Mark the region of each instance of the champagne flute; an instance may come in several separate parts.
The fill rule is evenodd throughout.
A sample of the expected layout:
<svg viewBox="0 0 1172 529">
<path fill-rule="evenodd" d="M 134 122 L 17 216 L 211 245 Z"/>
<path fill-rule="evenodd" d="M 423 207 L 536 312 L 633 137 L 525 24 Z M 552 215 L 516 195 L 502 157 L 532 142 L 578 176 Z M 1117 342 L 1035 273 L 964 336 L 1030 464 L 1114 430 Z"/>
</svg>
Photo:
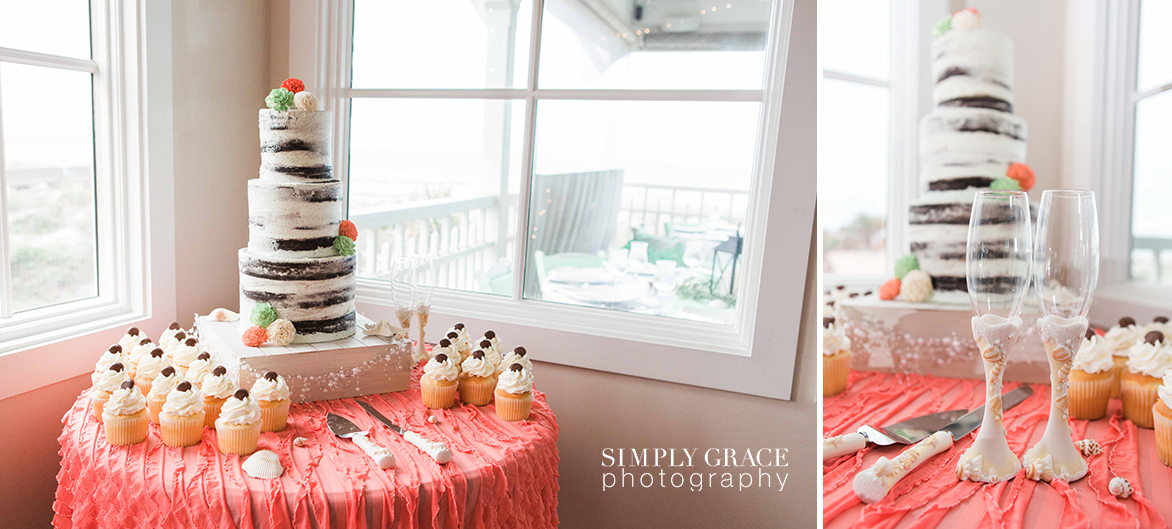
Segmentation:
<svg viewBox="0 0 1172 529">
<path fill-rule="evenodd" d="M 1074 446 L 1069 425 L 1068 395 L 1069 375 L 1074 359 L 1088 327 L 1087 315 L 1097 282 L 1099 255 L 1097 215 L 1093 192 L 1081 190 L 1048 190 L 1043 193 L 1034 243 L 1033 261 L 1034 284 L 1043 318 L 1038 321 L 1039 332 L 1044 343 L 1051 369 L 1052 401 L 1047 425 L 1041 440 L 1024 455 L 1022 461 L 1029 479 L 1047 481 L 1059 479 L 1071 482 L 1086 476 L 1088 467 L 1079 450 Z"/>
<path fill-rule="evenodd" d="M 981 427 L 974 442 L 959 459 L 956 472 L 958 479 L 994 483 L 1012 479 L 1021 467 L 1021 463 L 1009 448 L 1003 423 L 1002 392 L 1004 370 L 1008 354 L 1015 343 L 1022 324 L 1020 314 L 1029 288 L 1032 245 L 1028 195 L 1020 191 L 989 191 L 977 192 L 972 208 L 968 234 L 966 262 L 968 291 L 975 315 L 972 320 L 974 337 L 981 352 L 986 374 L 986 403 Z"/>
</svg>

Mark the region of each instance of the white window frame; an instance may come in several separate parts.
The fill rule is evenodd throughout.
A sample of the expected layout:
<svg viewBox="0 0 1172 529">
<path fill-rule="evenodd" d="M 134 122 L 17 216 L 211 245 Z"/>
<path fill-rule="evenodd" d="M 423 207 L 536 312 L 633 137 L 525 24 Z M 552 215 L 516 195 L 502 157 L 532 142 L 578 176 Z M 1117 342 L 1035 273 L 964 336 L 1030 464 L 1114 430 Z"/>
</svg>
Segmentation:
<svg viewBox="0 0 1172 529">
<path fill-rule="evenodd" d="M 790 397 L 817 186 L 813 173 L 781 171 L 786 192 L 773 197 L 779 203 L 770 208 L 777 157 L 800 156 L 781 143 L 782 97 L 787 52 L 791 46 L 792 0 L 777 0 L 772 11 L 764 87 L 760 90 L 551 90 L 536 87 L 543 0 L 534 0 L 527 87 L 518 89 L 459 89 L 437 90 L 393 89 L 354 89 L 349 87 L 353 2 L 348 0 L 307 0 L 290 4 L 290 34 L 303 34 L 307 26 L 315 27 L 313 45 L 289 43 L 290 72 L 312 71 L 312 85 L 318 87 L 326 107 L 336 112 L 334 167 L 338 178 L 347 183 L 349 97 L 511 99 L 526 101 L 524 149 L 520 197 L 529 196 L 535 100 L 542 99 L 696 101 L 755 101 L 763 104 L 747 224 L 736 325 L 725 326 L 522 299 L 523 273 L 514 274 L 513 298 L 439 289 L 433 294 L 430 329 L 446 328 L 459 318 L 476 328 L 493 328 L 504 336 L 523 336 L 538 360 L 783 399 Z M 369 315 L 389 317 L 388 307 L 392 307 L 389 282 L 360 279 L 358 283 L 358 307 Z M 784 244 L 783 263 L 770 267 L 785 276 L 782 286 L 762 280 L 767 225 L 788 221 L 789 226 L 768 234 L 770 246 Z M 528 208 L 520 206 L 514 263 L 524 263 Z M 786 319 L 766 331 L 756 327 L 757 320 L 785 313 Z M 759 306 L 759 293 L 788 292 L 782 300 Z M 572 343 L 590 349 L 589 355 L 565 346 Z M 808 124 L 803 134 L 812 135 L 813 121 Z M 791 183 L 791 178 L 810 180 Z"/>
<path fill-rule="evenodd" d="M 1096 193 L 1100 233 L 1100 278 L 1090 318 L 1101 323 L 1110 323 L 1124 314 L 1142 319 L 1172 311 L 1172 287 L 1132 281 L 1130 277 L 1135 112 L 1138 100 L 1172 88 L 1172 83 L 1140 93 L 1136 87 L 1140 2 L 1136 0 L 1079 0 L 1067 6 L 1066 99 L 1064 113 L 1065 128 L 1063 170 L 1067 178 L 1065 187 L 1091 189 Z"/>
<path fill-rule="evenodd" d="M 882 275 L 864 275 L 824 274 L 823 281 L 827 289 L 841 285 L 851 288 L 875 288 L 892 276 L 896 259 L 908 252 L 907 225 L 909 204 L 919 197 L 918 149 L 918 124 L 920 117 L 929 109 L 919 101 L 920 87 L 930 78 L 930 70 L 927 66 L 927 50 L 921 50 L 922 35 L 926 30 L 920 20 L 935 20 L 930 17 L 941 7 L 910 0 L 888 0 L 890 4 L 889 74 L 886 81 L 820 68 L 820 74 L 824 78 L 886 88 L 889 92 L 889 143 L 886 236 L 886 266 Z"/>
<path fill-rule="evenodd" d="M 91 0 L 92 60 L 74 59 L 0 47 L 0 62 L 51 67 L 93 73 L 95 164 L 99 282 L 98 297 L 13 314 L 0 323 L 0 399 L 91 371 L 97 354 L 120 336 L 124 326 L 157 323 L 148 321 L 154 311 L 169 321 L 174 311 L 174 251 L 171 125 L 170 3 L 144 0 Z M 0 280 L 11 281 L 6 249 L 0 248 Z M 4 165 L 0 162 L 0 193 L 5 192 Z M 153 53 L 146 54 L 148 40 Z M 157 139 L 148 146 L 147 137 Z"/>
</svg>

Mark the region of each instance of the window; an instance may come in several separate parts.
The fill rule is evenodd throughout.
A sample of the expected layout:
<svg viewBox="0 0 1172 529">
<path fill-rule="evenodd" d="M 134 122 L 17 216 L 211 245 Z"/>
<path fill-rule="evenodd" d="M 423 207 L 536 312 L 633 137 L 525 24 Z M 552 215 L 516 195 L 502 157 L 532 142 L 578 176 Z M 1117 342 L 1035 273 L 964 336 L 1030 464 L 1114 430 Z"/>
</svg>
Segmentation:
<svg viewBox="0 0 1172 529">
<path fill-rule="evenodd" d="M 819 54 L 822 70 L 818 101 L 818 159 L 820 186 L 833 191 L 833 200 L 822 200 L 819 214 L 823 232 L 823 271 L 827 276 L 827 285 L 855 280 L 874 282 L 888 273 L 889 252 L 900 252 L 889 235 L 891 183 L 889 168 L 891 138 L 890 35 L 891 2 L 865 0 L 822 0 L 820 12 L 851 12 L 851 17 L 819 17 Z"/>
<path fill-rule="evenodd" d="M 360 277 L 381 282 L 397 279 L 408 259 L 428 255 L 428 269 L 416 279 L 442 289 L 688 320 L 730 327 L 738 323 L 738 300 L 745 281 L 744 249 L 754 235 L 748 216 L 765 135 L 762 128 L 772 3 L 757 1 L 662 0 L 624 4 L 597 0 L 388 2 L 356 0 L 353 8 L 350 69 L 338 108 L 348 108 L 348 123 L 342 126 L 350 217 L 359 228 Z"/>
<path fill-rule="evenodd" d="M 1172 196 L 1172 152 L 1167 147 L 1172 144 L 1172 67 L 1167 59 L 1167 51 L 1172 48 L 1172 35 L 1162 31 L 1161 24 L 1172 19 L 1172 5 L 1167 2 L 1142 1 L 1140 5 L 1139 30 L 1135 36 L 1137 53 L 1135 81 L 1128 100 L 1134 105 L 1134 137 L 1132 168 L 1132 205 L 1130 278 L 1136 282 L 1172 285 L 1172 217 L 1167 206 L 1167 197 Z"/>
<path fill-rule="evenodd" d="M 40 2 L 8 2 L 0 19 L 0 354 L 143 318 L 149 309 L 147 279 L 150 263 L 147 253 L 145 162 L 143 132 L 142 65 L 137 62 L 142 35 L 138 7 L 97 0 L 55 0 Z M 110 33 L 113 27 L 126 33 Z"/>
</svg>

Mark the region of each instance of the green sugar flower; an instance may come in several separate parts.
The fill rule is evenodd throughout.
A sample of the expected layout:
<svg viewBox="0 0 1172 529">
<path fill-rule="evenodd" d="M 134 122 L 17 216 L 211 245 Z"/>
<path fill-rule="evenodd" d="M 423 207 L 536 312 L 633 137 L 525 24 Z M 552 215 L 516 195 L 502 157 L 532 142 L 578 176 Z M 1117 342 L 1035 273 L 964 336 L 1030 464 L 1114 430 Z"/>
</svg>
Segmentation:
<svg viewBox="0 0 1172 529">
<path fill-rule="evenodd" d="M 933 25 L 931 31 L 931 36 L 934 38 L 942 35 L 952 29 L 952 15 L 946 15 L 935 23 Z"/>
<path fill-rule="evenodd" d="M 908 272 L 915 270 L 919 270 L 919 266 L 918 259 L 913 255 L 909 254 L 898 258 L 895 264 L 895 276 L 902 281 Z"/>
<path fill-rule="evenodd" d="M 355 255 L 355 241 L 349 237 L 342 235 L 338 235 L 334 240 L 333 245 L 340 255 L 347 256 Z"/>
<path fill-rule="evenodd" d="M 267 301 L 256 305 L 252 308 L 250 321 L 256 325 L 263 327 L 267 327 L 279 317 L 275 309 Z"/>
<path fill-rule="evenodd" d="M 278 88 L 271 91 L 265 100 L 267 106 L 272 109 L 278 111 L 286 111 L 294 107 L 294 93 L 284 88 Z"/>
<path fill-rule="evenodd" d="M 992 190 L 1008 190 L 1019 191 L 1022 189 L 1019 182 L 1013 178 L 1005 177 L 994 179 L 990 185 Z"/>
</svg>

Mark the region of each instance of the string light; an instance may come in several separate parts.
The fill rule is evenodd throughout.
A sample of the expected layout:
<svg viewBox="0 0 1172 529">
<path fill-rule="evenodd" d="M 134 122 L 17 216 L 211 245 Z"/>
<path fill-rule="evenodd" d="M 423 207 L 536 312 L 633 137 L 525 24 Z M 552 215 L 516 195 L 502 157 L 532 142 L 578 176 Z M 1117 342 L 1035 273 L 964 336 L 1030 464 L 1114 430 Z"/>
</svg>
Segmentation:
<svg viewBox="0 0 1172 529">
<path fill-rule="evenodd" d="M 731 2 L 730 4 L 726 4 L 726 9 L 731 9 Z"/>
<path fill-rule="evenodd" d="M 706 10 L 701 10 L 700 14 L 703 15 L 707 14 L 706 13 Z"/>
</svg>

